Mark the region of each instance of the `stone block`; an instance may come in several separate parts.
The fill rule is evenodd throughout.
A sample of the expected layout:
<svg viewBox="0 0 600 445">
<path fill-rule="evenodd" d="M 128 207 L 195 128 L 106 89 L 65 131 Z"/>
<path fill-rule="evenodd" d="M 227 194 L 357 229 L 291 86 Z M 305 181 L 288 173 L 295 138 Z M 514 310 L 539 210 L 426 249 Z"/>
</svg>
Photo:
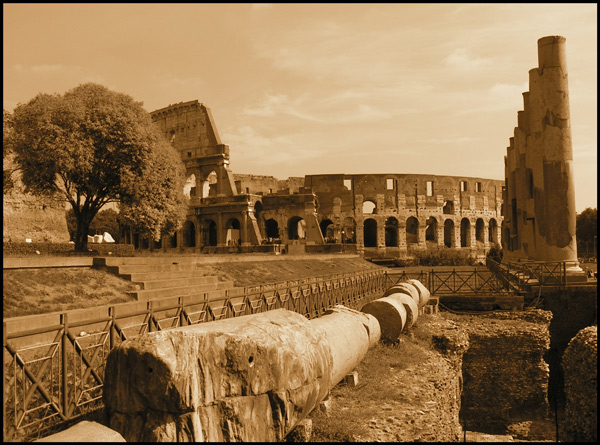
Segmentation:
<svg viewBox="0 0 600 445">
<path fill-rule="evenodd" d="M 312 437 L 313 427 L 312 419 L 304 419 L 299 422 L 286 438 L 288 442 L 310 442 Z"/>
<path fill-rule="evenodd" d="M 359 380 L 358 372 L 354 371 L 345 376 L 343 380 L 344 384 L 349 386 L 354 387 L 358 386 Z"/>
<path fill-rule="evenodd" d="M 48 436 L 34 441 L 35 442 L 59 442 L 63 443 L 68 442 L 126 442 L 126 440 L 117 432 L 99 423 L 91 421 L 82 421 L 65 430 Z"/>
</svg>

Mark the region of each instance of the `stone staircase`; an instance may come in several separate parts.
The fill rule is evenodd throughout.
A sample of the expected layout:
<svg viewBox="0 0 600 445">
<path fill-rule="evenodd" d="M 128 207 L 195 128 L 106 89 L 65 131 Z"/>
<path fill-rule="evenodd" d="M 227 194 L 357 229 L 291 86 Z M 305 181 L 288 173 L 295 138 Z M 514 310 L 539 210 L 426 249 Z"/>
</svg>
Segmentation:
<svg viewBox="0 0 600 445">
<path fill-rule="evenodd" d="M 127 293 L 139 301 L 144 301 L 167 297 L 176 297 L 206 293 L 225 295 L 225 291 L 231 291 L 235 289 L 232 281 L 219 281 L 216 276 L 205 276 L 201 268 L 201 264 L 193 257 L 94 257 L 93 262 L 93 268 L 105 270 L 131 282 L 136 284 L 136 290 Z"/>
</svg>

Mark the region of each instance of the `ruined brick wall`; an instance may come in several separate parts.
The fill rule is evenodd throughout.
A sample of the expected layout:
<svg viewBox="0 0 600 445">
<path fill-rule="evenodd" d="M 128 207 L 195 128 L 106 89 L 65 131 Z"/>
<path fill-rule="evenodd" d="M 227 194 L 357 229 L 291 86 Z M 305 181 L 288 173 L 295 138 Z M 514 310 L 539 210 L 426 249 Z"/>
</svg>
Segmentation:
<svg viewBox="0 0 600 445">
<path fill-rule="evenodd" d="M 505 181 L 503 243 L 505 259 L 525 259 L 551 261 L 577 261 L 577 250 L 575 232 L 576 217 L 568 83 L 564 37 L 550 36 L 538 39 L 538 67 L 529 71 L 529 91 L 523 93 L 524 109 L 518 112 L 518 125 L 514 130 L 505 158 Z"/>
<path fill-rule="evenodd" d="M 25 242 L 26 239 L 30 239 L 34 242 L 68 242 L 70 237 L 67 227 L 65 205 L 63 201 L 34 196 L 23 192 L 18 187 L 14 190 L 3 195 L 3 242 Z"/>
<path fill-rule="evenodd" d="M 376 232 L 376 249 L 392 255 L 408 251 L 412 248 L 447 247 L 467 247 L 472 250 L 486 250 L 495 244 L 500 244 L 501 208 L 501 194 L 503 181 L 480 178 L 407 174 L 367 174 L 361 175 L 306 175 L 305 185 L 317 195 L 319 206 L 319 217 L 321 221 L 327 219 L 334 223 L 334 230 L 339 231 L 345 220 L 351 219 L 356 223 L 357 245 L 365 245 L 365 220 L 375 220 Z M 370 212 L 364 212 L 363 206 L 369 200 L 375 208 Z M 465 235 L 466 240 L 461 240 L 461 224 L 466 224 Z M 411 230 L 409 218 L 418 226 Z M 445 225 L 450 225 L 450 229 L 445 229 Z"/>
<path fill-rule="evenodd" d="M 562 366 L 564 371 L 566 402 L 562 441 L 589 442 L 597 442 L 597 346 L 597 326 L 591 326 L 582 330 L 572 339 L 563 356 Z"/>
<path fill-rule="evenodd" d="M 472 431 L 483 431 L 502 434 L 510 424 L 546 415 L 549 408 L 547 395 L 549 372 L 548 364 L 544 360 L 544 356 L 549 349 L 550 337 L 548 328 L 551 316 L 549 312 L 538 310 L 522 312 L 502 312 L 466 317 L 462 324 L 469 334 L 469 348 L 463 356 L 463 387 L 461 417 L 465 428 Z"/>
</svg>

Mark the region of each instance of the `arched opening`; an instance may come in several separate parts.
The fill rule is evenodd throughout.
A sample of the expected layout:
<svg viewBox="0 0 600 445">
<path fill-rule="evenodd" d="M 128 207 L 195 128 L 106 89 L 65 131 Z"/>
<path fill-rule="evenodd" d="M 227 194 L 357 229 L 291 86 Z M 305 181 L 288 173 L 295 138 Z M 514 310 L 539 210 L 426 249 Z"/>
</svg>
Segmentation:
<svg viewBox="0 0 600 445">
<path fill-rule="evenodd" d="M 241 231 L 240 233 L 241 226 L 240 222 L 237 218 L 232 218 L 227 222 L 226 227 L 226 246 L 239 246 L 241 243 Z"/>
<path fill-rule="evenodd" d="M 416 244 L 419 242 L 418 235 L 419 223 L 416 217 L 408 217 L 406 224 L 406 240 L 407 244 Z"/>
<path fill-rule="evenodd" d="M 349 244 L 356 244 L 356 224 L 355 220 L 351 217 L 346 217 L 342 224 L 342 242 Z"/>
<path fill-rule="evenodd" d="M 141 248 L 144 249 L 149 249 L 149 244 L 150 246 L 149 240 L 147 236 L 143 236 L 141 245 L 142 244 Z"/>
<path fill-rule="evenodd" d="M 162 238 L 157 241 L 153 240 L 153 249 L 161 249 L 162 247 Z"/>
<path fill-rule="evenodd" d="M 196 196 L 196 178 L 195 174 L 191 174 L 187 179 L 184 185 L 183 190 L 184 194 L 189 198 L 192 198 Z"/>
<path fill-rule="evenodd" d="M 137 249 L 140 247 L 140 235 L 137 233 L 136 232 L 133 236 L 133 240 L 134 248 Z"/>
<path fill-rule="evenodd" d="M 489 222 L 489 227 L 488 240 L 490 244 L 498 244 L 498 227 L 497 222 L 493 217 Z"/>
<path fill-rule="evenodd" d="M 447 200 L 443 208 L 443 214 L 454 214 L 454 202 L 450 200 Z"/>
<path fill-rule="evenodd" d="M 305 239 L 306 223 L 301 217 L 296 216 L 289 219 L 288 224 L 288 239 L 292 240 L 301 239 Z"/>
<path fill-rule="evenodd" d="M 437 221 L 435 217 L 430 217 L 426 220 L 426 224 L 425 237 L 426 241 L 434 243 L 437 243 Z"/>
<path fill-rule="evenodd" d="M 461 247 L 470 247 L 470 222 L 468 218 L 463 218 L 461 221 L 460 235 L 461 241 Z"/>
<path fill-rule="evenodd" d="M 188 220 L 184 224 L 184 247 L 195 247 L 196 244 L 195 239 L 195 227 L 194 223 Z"/>
<path fill-rule="evenodd" d="M 334 230 L 334 226 L 332 221 L 328 219 L 323 219 L 320 223 L 320 229 L 323 236 L 325 242 L 327 243 L 331 243 L 335 242 Z"/>
<path fill-rule="evenodd" d="M 202 198 L 206 198 L 210 196 L 217 196 L 216 184 L 217 186 L 217 175 L 215 171 L 211 171 L 202 184 Z"/>
<path fill-rule="evenodd" d="M 375 219 L 369 218 L 364 221 L 364 247 L 377 247 L 377 223 Z"/>
<path fill-rule="evenodd" d="M 260 223 L 260 218 L 262 217 L 261 212 L 262 214 L 263 207 L 262 203 L 259 201 L 257 201 L 254 206 L 254 216 L 258 223 L 259 221 Z"/>
<path fill-rule="evenodd" d="M 176 248 L 177 246 L 177 232 L 174 233 L 174 234 L 170 236 L 170 247 L 172 248 Z"/>
<path fill-rule="evenodd" d="M 446 219 L 444 223 L 444 245 L 449 248 L 455 247 L 454 234 L 454 222 L 450 219 Z"/>
<path fill-rule="evenodd" d="M 265 221 L 265 232 L 268 242 L 274 242 L 275 240 L 279 240 L 280 236 L 279 233 L 279 229 L 277 221 L 274 219 L 269 219 Z"/>
<path fill-rule="evenodd" d="M 372 201 L 368 200 L 367 200 L 363 202 L 363 214 L 376 214 L 376 203 Z"/>
<path fill-rule="evenodd" d="M 398 247 L 398 221 L 395 217 L 391 217 L 386 220 L 385 225 L 385 247 Z"/>
<path fill-rule="evenodd" d="M 483 246 L 485 242 L 484 225 L 484 221 L 480 218 L 479 217 L 476 221 L 475 232 L 476 241 L 479 247 L 483 247 Z"/>
<path fill-rule="evenodd" d="M 204 246 L 217 246 L 218 239 L 217 238 L 217 224 L 213 220 L 209 219 L 204 221 Z"/>
</svg>

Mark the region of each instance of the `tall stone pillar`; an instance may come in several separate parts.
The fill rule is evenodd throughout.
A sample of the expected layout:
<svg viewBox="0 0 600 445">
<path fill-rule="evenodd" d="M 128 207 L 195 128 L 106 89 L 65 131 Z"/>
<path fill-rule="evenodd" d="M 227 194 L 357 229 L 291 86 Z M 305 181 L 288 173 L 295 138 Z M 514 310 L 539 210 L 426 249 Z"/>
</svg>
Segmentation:
<svg viewBox="0 0 600 445">
<path fill-rule="evenodd" d="M 548 36 L 538 39 L 538 67 L 529 71 L 529 91 L 524 94 L 524 110 L 518 113 L 518 123 L 507 154 L 505 174 L 507 187 L 504 218 L 510 222 L 507 226 L 510 230 L 511 240 L 506 239 L 502 242 L 508 247 L 505 251 L 506 260 L 522 259 L 553 262 L 566 261 L 569 273 L 581 274 L 577 261 L 575 197 L 573 175 L 573 161 L 565 38 L 560 36 Z"/>
</svg>

